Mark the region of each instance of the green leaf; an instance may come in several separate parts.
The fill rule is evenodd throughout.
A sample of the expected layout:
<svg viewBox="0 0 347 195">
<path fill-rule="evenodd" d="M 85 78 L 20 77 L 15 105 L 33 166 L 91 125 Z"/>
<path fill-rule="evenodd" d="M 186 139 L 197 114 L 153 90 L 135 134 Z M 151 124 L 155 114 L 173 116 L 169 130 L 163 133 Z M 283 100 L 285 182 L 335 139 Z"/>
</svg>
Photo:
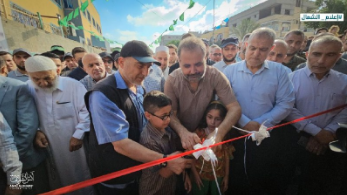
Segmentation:
<svg viewBox="0 0 347 195">
<path fill-rule="evenodd" d="M 178 19 L 174 20 L 173 21 L 173 25 L 176 25 L 177 23 L 177 21 Z"/>
<path fill-rule="evenodd" d="M 83 3 L 82 3 L 81 7 L 81 11 L 84 12 L 88 6 L 89 4 L 89 0 L 87 0 Z"/>
<path fill-rule="evenodd" d="M 192 9 L 190 8 L 194 7 L 195 3 L 193 0 L 190 0 L 190 3 L 188 9 Z"/>
<path fill-rule="evenodd" d="M 79 14 L 79 8 L 76 8 L 73 15 L 73 18 L 76 18 Z"/>
<path fill-rule="evenodd" d="M 173 25 L 170 25 L 169 29 L 170 31 L 174 31 L 174 29 Z"/>
<path fill-rule="evenodd" d="M 180 18 L 179 16 L 180 21 L 184 21 L 184 12 L 180 15 Z"/>
</svg>

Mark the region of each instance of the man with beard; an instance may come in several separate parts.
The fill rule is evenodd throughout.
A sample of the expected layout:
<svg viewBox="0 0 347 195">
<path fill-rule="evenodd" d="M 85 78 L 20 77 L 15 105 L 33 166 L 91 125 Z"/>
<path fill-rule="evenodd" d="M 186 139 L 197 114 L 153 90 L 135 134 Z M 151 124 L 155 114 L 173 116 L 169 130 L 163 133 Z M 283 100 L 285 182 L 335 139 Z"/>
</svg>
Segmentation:
<svg viewBox="0 0 347 195">
<path fill-rule="evenodd" d="M 17 69 L 17 67 L 13 60 L 13 56 L 8 52 L 4 51 L 0 51 L 0 56 L 3 57 L 4 61 L 5 60 L 7 67 L 8 72 L 13 71 Z"/>
<path fill-rule="evenodd" d="M 170 59 L 169 48 L 166 46 L 158 46 L 155 53 L 154 58 L 155 59 L 159 62 L 160 62 L 160 67 L 163 73 L 165 81 L 167 79 L 169 72 L 169 57 Z"/>
<path fill-rule="evenodd" d="M 73 70 L 78 67 L 78 64 L 74 59 L 71 53 L 69 52 L 65 53 L 65 54 L 63 58 L 63 62 L 64 61 L 66 66 L 62 71 L 61 76 L 66 76 L 72 72 L 72 70 Z"/>
<path fill-rule="evenodd" d="M 238 38 L 234 37 L 229 37 L 231 38 L 223 39 L 221 44 L 223 57 L 223 60 L 213 65 L 213 67 L 217 68 L 219 71 L 223 72 L 223 71 L 227 66 L 236 62 L 235 58 L 238 52 L 238 47 L 239 41 L 238 43 Z"/>
<path fill-rule="evenodd" d="M 151 67 L 149 69 L 148 75 L 146 76 L 144 80 L 143 85 L 147 93 L 151 92 L 149 91 L 157 90 L 163 92 L 164 92 L 164 87 L 165 81 L 168 75 L 166 75 L 166 78 L 162 69 L 162 66 L 166 66 L 166 73 L 168 73 L 169 67 L 167 66 L 169 62 L 168 59 L 168 55 L 169 50 L 168 47 L 164 46 L 160 46 L 156 48 L 156 52 L 154 56 L 154 60 L 155 59 L 159 62 L 161 66 L 157 66 L 159 65 L 153 63 Z"/>
<path fill-rule="evenodd" d="M 83 84 L 87 90 L 88 91 L 90 91 L 95 85 L 98 82 L 106 77 L 108 73 L 106 73 L 105 66 L 101 57 L 99 56 L 101 55 L 93 54 L 87 54 L 82 58 L 83 68 L 88 74 L 87 76 L 86 76 L 82 79 L 79 81 Z"/>
<path fill-rule="evenodd" d="M 177 46 L 173 44 L 170 44 L 166 46 L 169 48 L 170 59 L 169 57 L 169 66 L 170 68 L 173 64 L 177 63 Z"/>
<path fill-rule="evenodd" d="M 89 131 L 90 126 L 89 114 L 83 101 L 83 97 L 86 92 L 86 90 L 80 82 L 66 77 L 59 77 L 55 63 L 49 58 L 42 56 L 34 56 L 26 61 L 25 63 L 30 79 L 28 83 L 31 92 L 34 98 L 39 115 L 40 123 L 39 129 L 36 133 L 35 143 L 39 147 L 47 149 L 50 154 L 49 165 L 49 179 L 51 188 L 54 189 L 73 184 L 86 180 L 90 178 L 89 170 L 86 162 L 86 158 L 84 150 L 82 146 L 84 134 Z M 69 194 L 93 194 L 92 187 L 88 187 Z"/>
<path fill-rule="evenodd" d="M 303 58 L 298 56 L 297 54 L 300 50 L 302 44 L 304 40 L 304 34 L 302 31 L 298 30 L 293 30 L 289 32 L 284 36 L 285 43 L 286 42 L 288 45 L 288 49 L 287 56 L 284 60 L 283 64 L 289 68 L 293 71 L 295 70 L 296 66 L 302 63 L 306 62 L 307 61 Z"/>
<path fill-rule="evenodd" d="M 8 77 L 16 79 L 21 81 L 26 82 L 29 78 L 26 71 L 25 66 L 25 62 L 27 58 L 31 57 L 31 55 L 27 50 L 22 48 L 18 48 L 13 51 L 13 59 L 16 65 L 17 65 L 17 69 L 8 73 Z"/>
<path fill-rule="evenodd" d="M 213 99 L 217 95 L 226 107 L 228 109 L 228 113 L 218 129 L 218 133 L 216 138 L 216 142 L 221 142 L 224 136 L 239 119 L 241 113 L 241 109 L 227 80 L 223 73 L 212 67 L 206 64 L 206 48 L 202 40 L 195 37 L 190 37 L 181 41 L 178 51 L 178 60 L 181 68 L 171 74 L 170 74 L 165 84 L 164 90 L 165 94 L 169 96 L 172 101 L 172 114 L 170 123 L 170 127 L 176 131 L 181 140 L 183 148 L 188 149 L 192 149 L 195 144 L 200 143 L 200 140 L 196 133 L 194 133 L 203 115 L 206 108 Z"/>
<path fill-rule="evenodd" d="M 265 122 L 265 126 L 270 127 L 280 123 L 290 112 L 294 104 L 294 93 L 292 85 L 289 79 L 288 74 L 283 65 L 265 60 L 273 47 L 275 37 L 275 33 L 272 29 L 266 28 L 257 28 L 250 36 L 248 42 L 245 56 L 245 60 L 228 67 L 223 71 L 234 90 L 242 109 L 242 115 L 238 123 L 241 128 L 250 131 L 258 131 L 261 125 Z M 236 150 L 234 154 L 234 158 L 230 163 L 230 169 L 229 194 L 282 194 L 287 188 L 282 185 L 287 185 L 286 175 L 281 175 L 286 170 L 279 158 L 287 150 L 279 151 L 277 150 L 285 144 L 286 140 L 278 139 L 276 132 L 283 133 L 282 129 L 274 129 L 271 133 L 271 137 L 263 140 L 259 146 L 250 139 L 246 138 L 233 142 Z"/>
</svg>

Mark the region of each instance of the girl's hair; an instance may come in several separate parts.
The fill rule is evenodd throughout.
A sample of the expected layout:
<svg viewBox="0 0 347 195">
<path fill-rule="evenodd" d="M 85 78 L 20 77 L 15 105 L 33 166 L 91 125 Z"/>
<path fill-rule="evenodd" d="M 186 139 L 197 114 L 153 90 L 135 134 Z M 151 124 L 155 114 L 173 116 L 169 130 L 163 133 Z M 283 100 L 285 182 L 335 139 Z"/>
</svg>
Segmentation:
<svg viewBox="0 0 347 195">
<path fill-rule="evenodd" d="M 198 127 L 199 128 L 206 128 L 207 126 L 206 117 L 209 112 L 214 109 L 219 110 L 220 116 L 223 120 L 224 119 L 227 113 L 227 110 L 223 103 L 219 101 L 212 101 L 207 107 L 205 111 L 202 119 Z"/>
</svg>

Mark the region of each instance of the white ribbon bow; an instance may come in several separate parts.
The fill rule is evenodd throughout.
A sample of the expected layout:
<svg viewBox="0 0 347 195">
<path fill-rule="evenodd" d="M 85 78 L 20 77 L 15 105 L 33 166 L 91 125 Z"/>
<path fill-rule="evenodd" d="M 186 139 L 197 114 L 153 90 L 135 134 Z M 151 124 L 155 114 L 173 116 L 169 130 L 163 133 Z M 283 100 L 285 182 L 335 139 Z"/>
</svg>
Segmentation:
<svg viewBox="0 0 347 195">
<path fill-rule="evenodd" d="M 252 139 L 252 141 L 256 141 L 256 145 L 259 146 L 264 139 L 270 137 L 270 135 L 268 131 L 267 132 L 267 127 L 263 124 L 267 121 L 264 121 L 261 125 L 258 131 L 249 131 L 233 126 L 235 129 L 248 133 L 252 134 L 250 136 Z"/>
</svg>

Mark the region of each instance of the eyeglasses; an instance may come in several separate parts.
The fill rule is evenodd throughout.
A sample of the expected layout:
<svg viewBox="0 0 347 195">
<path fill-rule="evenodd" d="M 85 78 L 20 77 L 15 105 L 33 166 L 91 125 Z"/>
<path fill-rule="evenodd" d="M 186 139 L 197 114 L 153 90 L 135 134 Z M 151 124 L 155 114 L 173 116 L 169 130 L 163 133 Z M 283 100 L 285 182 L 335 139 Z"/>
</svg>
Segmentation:
<svg viewBox="0 0 347 195">
<path fill-rule="evenodd" d="M 171 112 L 167 115 L 162 116 L 158 116 L 152 113 L 148 112 L 149 113 L 154 116 L 162 120 L 163 121 L 169 118 L 170 117 L 171 119 L 172 112 Z"/>
<path fill-rule="evenodd" d="M 221 56 L 223 54 L 219 53 L 215 53 L 212 55 L 217 56 Z"/>
<path fill-rule="evenodd" d="M 112 60 L 103 60 L 104 63 L 108 63 L 111 64 L 112 62 Z"/>
</svg>

